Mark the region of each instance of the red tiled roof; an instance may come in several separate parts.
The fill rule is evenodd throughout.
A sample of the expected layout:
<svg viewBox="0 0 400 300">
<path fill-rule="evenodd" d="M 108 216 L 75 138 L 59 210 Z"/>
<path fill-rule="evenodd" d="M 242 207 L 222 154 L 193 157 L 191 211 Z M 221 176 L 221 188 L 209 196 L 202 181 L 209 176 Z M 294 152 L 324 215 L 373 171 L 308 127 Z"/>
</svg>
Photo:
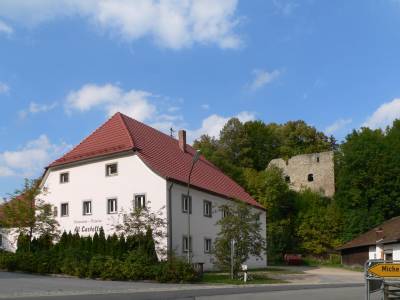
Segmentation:
<svg viewBox="0 0 400 300">
<path fill-rule="evenodd" d="M 383 236 L 379 237 L 382 238 L 381 243 L 386 244 L 400 241 L 400 216 L 391 219 L 372 229 L 367 232 L 360 235 L 354 239 L 346 243 L 337 250 L 341 250 L 358 247 L 365 246 L 375 245 L 377 241 L 378 237 L 377 234 L 377 230 L 382 231 Z"/>
<path fill-rule="evenodd" d="M 187 145 L 185 153 L 180 149 L 177 140 L 157 130 L 120 113 L 116 114 L 73 149 L 62 157 L 48 166 L 52 167 L 97 157 L 131 150 L 135 150 L 144 163 L 156 173 L 165 178 L 183 183 L 187 183 L 188 175 L 192 162 L 192 158 L 196 151 L 191 146 Z M 191 185 L 201 189 L 221 195 L 229 198 L 241 200 L 259 208 L 263 208 L 260 204 L 253 199 L 244 189 L 211 163 L 201 156 L 194 168 L 191 179 Z"/>
</svg>

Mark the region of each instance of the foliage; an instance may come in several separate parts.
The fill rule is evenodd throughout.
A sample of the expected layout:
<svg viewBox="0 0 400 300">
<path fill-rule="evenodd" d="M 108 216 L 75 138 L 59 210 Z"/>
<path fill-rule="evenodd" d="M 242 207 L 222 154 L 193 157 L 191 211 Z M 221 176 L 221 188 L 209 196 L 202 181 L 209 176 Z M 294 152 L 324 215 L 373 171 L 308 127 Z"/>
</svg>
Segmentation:
<svg viewBox="0 0 400 300">
<path fill-rule="evenodd" d="M 142 247 L 150 251 L 156 250 L 163 255 L 165 251 L 160 243 L 167 235 L 167 223 L 166 219 L 163 215 L 163 207 L 157 211 L 151 211 L 150 202 L 147 202 L 145 207 L 134 208 L 131 212 L 127 213 L 123 212 L 118 216 L 120 220 L 114 228 L 118 233 L 133 237 L 138 237 L 142 235 L 149 234 L 154 238 L 150 244 L 141 244 L 141 240 L 132 240 L 127 239 L 128 247 L 129 249 L 129 243 L 133 243 L 137 242 Z"/>
<path fill-rule="evenodd" d="M 400 146 L 400 120 L 395 120 L 392 126 L 384 131 L 380 129 L 373 130 L 368 128 L 363 128 L 348 135 L 345 142 L 341 145 L 336 157 L 336 176 L 337 190 L 335 199 L 344 217 L 345 222 L 341 238 L 346 241 L 392 217 L 400 215 L 400 158 L 399 154 Z"/>
<path fill-rule="evenodd" d="M 48 243 L 49 236 L 41 236 L 32 240 L 31 249 L 25 246 L 28 237 L 21 234 L 19 238 L 21 248 L 15 253 L 0 252 L 0 270 L 18 271 L 47 274 L 65 274 L 87 278 L 97 278 L 113 280 L 157 280 L 161 282 L 191 282 L 198 279 L 198 275 L 191 265 L 172 257 L 169 262 L 159 262 L 156 255 L 153 238 L 149 229 L 145 234 L 141 233 L 135 236 L 113 236 L 104 240 L 101 230 L 96 239 L 89 237 L 81 237 L 77 234 L 63 233 L 58 243 Z"/>
<path fill-rule="evenodd" d="M 263 253 L 265 253 L 265 246 L 266 242 L 262 236 L 261 231 L 260 213 L 252 211 L 252 208 L 241 202 L 231 205 L 224 205 L 219 208 L 225 212 L 226 216 L 218 221 L 216 225 L 220 225 L 220 230 L 215 241 L 214 248 L 214 254 L 217 261 L 217 264 L 220 268 L 227 269 L 231 266 L 231 241 L 235 241 L 234 252 L 234 273 L 236 274 L 244 262 L 249 259 L 250 255 L 262 258 Z"/>
<path fill-rule="evenodd" d="M 53 205 L 46 203 L 40 197 L 47 194 L 47 190 L 40 186 L 40 180 L 31 180 L 25 179 L 25 181 L 23 189 L 15 191 L 11 198 L 11 200 L 3 204 L 2 209 L 3 215 L 0 226 L 14 229 L 17 235 L 22 234 L 28 236 L 28 247 L 30 247 L 30 242 L 34 236 L 39 236 L 46 235 L 51 241 L 57 239 L 59 235 L 58 224 L 53 215 Z"/>
<path fill-rule="evenodd" d="M 308 254 L 321 256 L 326 254 L 331 250 L 340 246 L 341 242 L 339 238 L 342 227 L 342 217 L 338 208 L 329 198 L 321 197 L 320 195 L 309 190 L 305 190 L 299 194 L 298 206 L 300 206 L 297 223 L 297 232 L 296 232 L 300 242 L 299 246 L 303 253 Z"/>
</svg>

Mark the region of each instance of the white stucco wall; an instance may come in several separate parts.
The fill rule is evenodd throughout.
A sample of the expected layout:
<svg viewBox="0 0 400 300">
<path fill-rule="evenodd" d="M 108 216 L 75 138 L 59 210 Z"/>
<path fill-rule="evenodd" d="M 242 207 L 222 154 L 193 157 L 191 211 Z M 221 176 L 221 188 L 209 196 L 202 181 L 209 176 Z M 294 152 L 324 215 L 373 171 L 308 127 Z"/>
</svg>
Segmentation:
<svg viewBox="0 0 400 300">
<path fill-rule="evenodd" d="M 219 226 L 215 225 L 222 216 L 219 206 L 228 203 L 232 203 L 230 200 L 191 188 L 190 192 L 192 199 L 192 213 L 190 217 L 192 242 L 193 251 L 192 256 L 192 261 L 204 263 L 204 269 L 207 270 L 213 269 L 214 259 L 211 254 L 204 253 L 204 238 L 211 238 L 213 244 L 219 231 Z M 182 243 L 183 237 L 187 235 L 187 213 L 182 213 L 182 194 L 187 194 L 187 187 L 179 184 L 174 183 L 172 190 L 172 235 L 173 239 L 172 241 L 173 249 L 176 255 L 186 257 L 187 253 L 183 251 Z M 263 260 L 252 256 L 247 263 L 250 268 L 266 267 L 266 255 Z M 212 202 L 213 212 L 212 217 L 205 217 L 203 213 L 203 200 L 207 200 Z M 263 231 L 263 236 L 266 237 L 266 220 L 265 211 L 254 208 L 256 210 L 262 212 L 261 218 Z"/>
<path fill-rule="evenodd" d="M 383 254 L 388 253 L 392 253 L 393 257 L 393 261 L 394 260 L 400 261 L 400 243 L 397 243 L 393 244 L 388 244 L 384 245 L 370 246 L 369 249 L 369 259 L 384 259 L 385 255 Z"/>
<path fill-rule="evenodd" d="M 93 235 L 96 229 L 103 227 L 106 234 L 110 234 L 114 233 L 113 226 L 123 214 L 107 214 L 107 199 L 112 198 L 117 198 L 118 204 L 117 203 L 118 213 L 128 212 L 134 207 L 134 194 L 145 194 L 147 205 L 150 201 L 150 206 L 154 211 L 163 208 L 164 217 L 166 218 L 166 180 L 156 174 L 145 165 L 137 155 L 129 155 L 131 156 L 118 157 L 54 170 L 50 170 L 48 175 L 44 182 L 43 186 L 49 190 L 47 194 L 41 197 L 43 200 L 52 204 L 58 208 L 58 215 L 56 219 L 59 223 L 62 231 L 69 231 L 73 232 L 77 230 L 82 235 Z M 118 163 L 118 175 L 106 177 L 105 173 L 105 166 L 111 163 Z M 83 201 L 92 200 L 92 215 L 83 215 Z M 69 202 L 69 216 L 65 217 L 61 217 L 61 204 Z M 69 172 L 69 183 L 60 183 L 60 173 Z M 166 246 L 166 240 L 162 242 Z"/>
<path fill-rule="evenodd" d="M 0 228 L 0 234 L 2 237 L 2 242 L 0 246 L 0 249 L 8 251 L 15 252 L 17 247 L 17 243 L 18 235 L 15 229 L 10 229 Z"/>
</svg>

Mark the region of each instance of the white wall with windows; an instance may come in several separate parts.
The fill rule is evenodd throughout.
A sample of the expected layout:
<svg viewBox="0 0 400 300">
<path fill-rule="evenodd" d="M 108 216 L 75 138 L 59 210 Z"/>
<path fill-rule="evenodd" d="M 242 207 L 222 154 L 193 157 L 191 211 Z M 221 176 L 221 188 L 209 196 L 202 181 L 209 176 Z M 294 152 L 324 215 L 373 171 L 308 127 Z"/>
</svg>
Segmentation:
<svg viewBox="0 0 400 300">
<path fill-rule="evenodd" d="M 197 263 L 204 263 L 204 270 L 214 269 L 214 260 L 212 253 L 213 245 L 219 231 L 219 226 L 215 225 L 223 216 L 223 212 L 218 208 L 224 204 L 231 204 L 231 200 L 192 188 L 190 190 L 190 199 L 186 198 L 187 185 L 169 182 L 164 178 L 155 173 L 135 154 L 127 155 L 75 164 L 48 170 L 42 184 L 48 192 L 41 196 L 42 200 L 52 204 L 55 208 L 54 213 L 62 231 L 78 232 L 82 236 L 92 235 L 103 226 L 106 235 L 114 233 L 114 226 L 122 221 L 123 215 L 135 207 L 150 206 L 152 210 L 162 209 L 165 219 L 167 216 L 168 197 L 171 184 L 171 207 L 169 224 L 173 252 L 179 256 L 186 256 L 188 248 L 192 248 L 192 262 Z M 251 267 L 266 267 L 266 254 L 263 259 L 251 257 L 247 263 Z M 187 238 L 187 210 L 191 211 L 191 232 L 190 239 Z M 266 222 L 265 211 L 254 208 L 262 213 L 261 218 L 264 238 L 266 235 Z M 163 239 L 162 244 L 167 249 L 167 239 Z M 3 237 L 3 245 L 8 242 L 8 238 Z"/>
<path fill-rule="evenodd" d="M 233 203 L 230 200 L 192 188 L 190 190 L 191 200 L 188 205 L 186 196 L 187 192 L 187 187 L 183 185 L 175 183 L 168 183 L 173 184 L 171 192 L 171 199 L 172 239 L 172 247 L 175 254 L 179 256 L 186 257 L 188 244 L 187 237 L 187 230 L 188 226 L 187 215 L 187 208 L 191 209 L 190 221 L 191 229 L 192 261 L 196 263 L 204 263 L 204 269 L 207 270 L 213 269 L 215 260 L 212 255 L 212 250 L 215 239 L 219 231 L 219 226 L 216 225 L 217 221 L 223 217 L 223 213 L 219 208 L 221 205 Z M 247 263 L 250 268 L 265 267 L 267 263 L 265 254 L 264 259 L 251 257 Z M 253 208 L 262 213 L 261 218 L 263 232 L 263 236 L 266 237 L 266 218 L 265 211 Z"/>
<path fill-rule="evenodd" d="M 130 155 L 111 158 L 50 170 L 44 180 L 43 185 L 48 191 L 41 198 L 55 206 L 56 219 L 60 224 L 62 230 L 76 232 L 82 235 L 92 235 L 103 227 L 106 234 L 112 234 L 114 226 L 117 222 L 121 221 L 123 213 L 127 213 L 136 205 L 150 205 L 152 209 L 157 210 L 164 207 L 163 212 L 166 218 L 166 180 L 153 172 L 135 155 Z"/>
<path fill-rule="evenodd" d="M 369 247 L 369 259 L 378 259 L 393 260 L 400 261 L 400 243 L 394 243 L 392 244 L 380 244 L 372 246 Z"/>
</svg>

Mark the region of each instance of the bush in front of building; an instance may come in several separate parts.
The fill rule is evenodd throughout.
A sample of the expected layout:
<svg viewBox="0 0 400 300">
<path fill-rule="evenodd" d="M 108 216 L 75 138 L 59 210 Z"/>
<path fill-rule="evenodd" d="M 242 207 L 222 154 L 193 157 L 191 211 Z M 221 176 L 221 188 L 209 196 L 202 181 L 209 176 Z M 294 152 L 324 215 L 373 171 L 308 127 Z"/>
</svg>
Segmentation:
<svg viewBox="0 0 400 300">
<path fill-rule="evenodd" d="M 146 233 L 128 237 L 113 235 L 106 238 L 102 229 L 92 237 L 82 237 L 77 234 L 63 233 L 58 243 L 53 244 L 49 236 L 42 236 L 35 238 L 29 244 L 29 237 L 21 234 L 18 239 L 18 249 L 16 253 L 0 252 L 0 269 L 12 271 L 19 271 L 44 274 L 63 274 L 86 278 L 113 280 L 156 280 L 162 282 L 192 282 L 197 280 L 198 276 L 192 266 L 176 258 L 171 259 L 167 262 L 158 261 L 153 238 L 150 229 Z"/>
</svg>

